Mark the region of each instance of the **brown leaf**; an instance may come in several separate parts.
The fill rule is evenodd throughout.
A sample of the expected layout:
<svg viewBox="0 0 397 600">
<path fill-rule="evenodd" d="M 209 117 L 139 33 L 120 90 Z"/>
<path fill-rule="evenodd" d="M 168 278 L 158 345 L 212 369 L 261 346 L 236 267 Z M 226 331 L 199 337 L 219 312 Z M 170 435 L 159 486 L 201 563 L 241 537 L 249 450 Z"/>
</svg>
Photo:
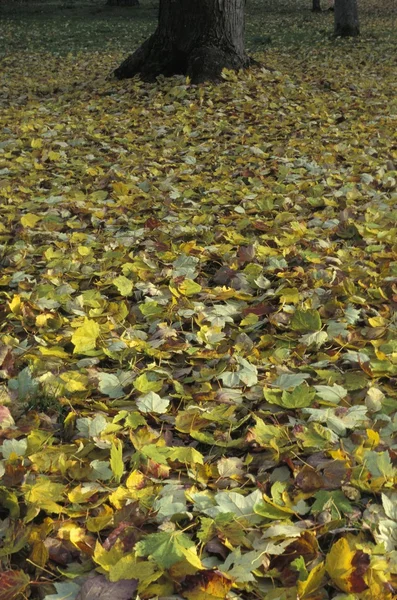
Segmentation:
<svg viewBox="0 0 397 600">
<path fill-rule="evenodd" d="M 324 481 L 320 474 L 313 468 L 307 465 L 305 465 L 298 474 L 295 480 L 295 484 L 304 492 L 313 492 L 323 488 L 324 486 Z"/>
<path fill-rule="evenodd" d="M 299 557 L 303 557 L 306 564 L 314 560 L 319 555 L 318 543 L 315 536 L 309 532 L 303 532 L 301 536 L 286 547 L 282 555 L 274 557 L 270 563 L 270 569 L 276 568 L 282 575 L 282 580 L 284 585 L 288 587 L 295 585 L 298 577 L 297 571 L 290 566 L 293 561 Z"/>
<path fill-rule="evenodd" d="M 347 479 L 348 471 L 345 462 L 341 460 L 335 460 L 326 465 L 323 472 L 324 485 L 325 489 L 331 490 L 340 488 L 343 482 Z"/>
<path fill-rule="evenodd" d="M 244 316 L 248 315 L 249 314 L 254 314 L 258 316 L 261 316 L 270 314 L 274 312 L 277 309 L 270 304 L 268 303 L 260 303 L 246 308 L 245 308 L 241 311 Z"/>
<path fill-rule="evenodd" d="M 71 551 L 66 547 L 67 542 L 60 540 L 52 538 L 47 538 L 44 543 L 48 551 L 49 559 L 60 565 L 65 566 L 71 562 L 72 562 L 73 558 Z"/>
<path fill-rule="evenodd" d="M 29 577 L 22 571 L 11 570 L 7 570 L 0 574 L 0 600 L 17 600 L 20 594 L 25 591 L 30 581 Z"/>
<path fill-rule="evenodd" d="M 228 285 L 235 276 L 237 272 L 233 269 L 227 266 L 223 266 L 217 270 L 213 278 L 216 284 L 221 285 Z"/>
<path fill-rule="evenodd" d="M 95 576 L 87 580 L 83 585 L 76 598 L 76 600 L 131 600 L 137 588 L 137 581 L 133 579 L 131 580 L 121 580 L 117 582 L 110 582 L 102 575 L 95 575 Z"/>
<path fill-rule="evenodd" d="M 368 586 L 364 580 L 363 576 L 369 568 L 370 562 L 370 556 L 366 553 L 361 550 L 357 550 L 352 560 L 352 565 L 354 569 L 350 577 L 351 591 L 355 593 L 360 593 L 368 589 Z"/>
<path fill-rule="evenodd" d="M 2 485 L 7 488 L 16 487 L 22 483 L 27 472 L 26 468 L 21 464 L 13 464 L 7 463 L 5 466 L 5 472 L 2 479 Z M 0 405 L 0 409 L 2 408 Z"/>
<path fill-rule="evenodd" d="M 182 596 L 190 600 L 211 600 L 214 598 L 221 599 L 226 598 L 227 594 L 231 588 L 232 584 L 231 580 L 223 575 L 220 571 L 205 570 L 193 575 L 186 576 L 182 585 L 183 587 Z"/>
<path fill-rule="evenodd" d="M 247 262 L 251 262 L 255 257 L 255 248 L 252 244 L 248 246 L 240 246 L 237 255 L 239 264 L 241 265 Z"/>
</svg>

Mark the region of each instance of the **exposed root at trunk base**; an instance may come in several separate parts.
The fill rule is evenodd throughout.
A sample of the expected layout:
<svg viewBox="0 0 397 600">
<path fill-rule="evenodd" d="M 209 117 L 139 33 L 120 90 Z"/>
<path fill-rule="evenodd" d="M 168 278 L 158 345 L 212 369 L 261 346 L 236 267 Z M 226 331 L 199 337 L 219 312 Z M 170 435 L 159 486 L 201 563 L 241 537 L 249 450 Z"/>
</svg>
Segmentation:
<svg viewBox="0 0 397 600">
<path fill-rule="evenodd" d="M 234 70 L 246 68 L 255 62 L 246 55 L 240 56 L 233 50 L 228 51 L 212 46 L 203 46 L 193 49 L 189 52 L 183 52 L 172 47 L 166 40 L 162 40 L 158 35 L 154 34 L 146 41 L 113 72 L 118 79 L 131 78 L 139 74 L 144 81 L 153 81 L 160 75 L 168 76 L 182 74 L 190 77 L 192 83 L 200 83 L 206 81 L 218 81 L 224 68 Z"/>
</svg>

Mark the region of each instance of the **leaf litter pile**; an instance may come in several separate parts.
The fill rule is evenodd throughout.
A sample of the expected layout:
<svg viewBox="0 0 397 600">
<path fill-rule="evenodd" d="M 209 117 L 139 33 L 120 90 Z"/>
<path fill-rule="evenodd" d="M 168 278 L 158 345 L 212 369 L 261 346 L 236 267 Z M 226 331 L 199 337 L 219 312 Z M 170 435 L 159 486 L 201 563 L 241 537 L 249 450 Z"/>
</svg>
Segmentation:
<svg viewBox="0 0 397 600">
<path fill-rule="evenodd" d="M 0 169 L 0 379 L 0 600 L 27 598 L 54 600 L 119 600 L 160 598 L 193 600 L 394 599 L 397 587 L 396 401 L 397 361 L 397 226 L 397 166 L 395 48 L 365 41 L 340 43 L 298 54 L 268 50 L 261 68 L 239 75 L 227 72 L 221 85 L 192 86 L 180 77 L 150 85 L 138 81 L 116 82 L 94 73 L 110 71 L 120 57 L 98 53 L 63 56 L 26 54 L 4 57 L 2 71 Z"/>
</svg>

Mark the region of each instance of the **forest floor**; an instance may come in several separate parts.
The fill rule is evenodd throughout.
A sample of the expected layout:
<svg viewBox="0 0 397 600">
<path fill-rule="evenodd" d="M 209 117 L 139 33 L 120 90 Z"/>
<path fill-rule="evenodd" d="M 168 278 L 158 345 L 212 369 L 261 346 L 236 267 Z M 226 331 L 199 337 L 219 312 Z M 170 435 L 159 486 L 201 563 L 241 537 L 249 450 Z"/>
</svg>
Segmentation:
<svg viewBox="0 0 397 600">
<path fill-rule="evenodd" d="M 397 317 L 397 75 L 396 13 L 389 4 L 360 2 L 362 36 L 355 40 L 331 40 L 333 13 L 311 14 L 308 2 L 258 2 L 247 2 L 247 46 L 262 65 L 241 74 L 225 72 L 222 83 L 193 86 L 181 76 L 144 85 L 139 79 L 118 82 L 109 74 L 155 26 L 156 3 L 145 1 L 140 9 L 109 9 L 97 3 L 80 7 L 72 3 L 4 5 L 0 6 L 0 600 L 93 600 L 166 599 L 217 600 L 392 600 L 397 594 Z"/>
</svg>

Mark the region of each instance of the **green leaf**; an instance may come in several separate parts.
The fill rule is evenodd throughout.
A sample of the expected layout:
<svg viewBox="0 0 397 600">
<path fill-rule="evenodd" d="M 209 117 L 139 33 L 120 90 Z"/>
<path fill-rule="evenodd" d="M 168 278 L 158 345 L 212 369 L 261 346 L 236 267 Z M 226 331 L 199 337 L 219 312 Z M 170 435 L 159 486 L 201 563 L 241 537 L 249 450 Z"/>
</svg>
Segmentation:
<svg viewBox="0 0 397 600">
<path fill-rule="evenodd" d="M 155 561 L 158 566 L 162 568 L 167 569 L 183 559 L 185 559 L 193 566 L 198 569 L 202 569 L 202 564 L 197 554 L 194 542 L 185 534 L 179 531 L 174 532 L 165 532 L 149 534 L 142 540 L 136 544 L 135 548 L 137 556 L 141 556 L 148 557 Z"/>
<path fill-rule="evenodd" d="M 241 368 L 238 371 L 238 376 L 241 382 L 246 386 L 251 387 L 257 384 L 258 380 L 258 374 L 256 366 L 248 362 L 247 360 L 240 356 L 237 356 L 236 359 Z"/>
<path fill-rule="evenodd" d="M 113 285 L 115 285 L 121 295 L 125 297 L 129 296 L 132 294 L 133 286 L 133 282 L 129 279 L 123 275 L 121 275 L 114 279 L 113 280 Z"/>
<path fill-rule="evenodd" d="M 130 428 L 134 430 L 143 425 L 147 425 L 145 418 L 138 412 L 132 411 L 134 412 L 129 413 L 125 420 L 125 425 Z"/>
<path fill-rule="evenodd" d="M 264 394 L 269 403 L 273 403 L 288 409 L 296 409 L 310 406 L 315 396 L 315 391 L 306 384 L 304 383 L 299 385 L 291 392 L 283 391 L 282 394 L 272 392 Z"/>
<path fill-rule="evenodd" d="M 325 510 L 329 510 L 333 519 L 339 519 L 342 514 L 350 514 L 353 510 L 352 505 L 341 490 L 330 491 L 320 490 L 315 495 L 316 500 L 315 501 L 311 508 L 311 514 L 317 514 Z"/>
<path fill-rule="evenodd" d="M 256 580 L 252 572 L 258 568 L 262 563 L 264 559 L 264 553 L 261 551 L 251 551 L 242 553 L 240 548 L 237 548 L 230 553 L 223 565 L 220 565 L 219 569 L 224 573 L 225 573 L 236 582 L 241 583 L 252 582 Z"/>
<path fill-rule="evenodd" d="M 254 509 L 255 513 L 265 518 L 274 520 L 291 519 L 295 511 L 279 506 L 273 502 L 268 499 L 262 499 L 256 503 Z"/>
<path fill-rule="evenodd" d="M 315 346 L 319 349 L 328 339 L 328 333 L 324 331 L 317 331 L 312 333 L 308 333 L 301 336 L 299 340 L 303 345 L 308 346 Z"/>
<path fill-rule="evenodd" d="M 83 437 L 90 438 L 98 438 L 107 426 L 107 422 L 106 418 L 102 415 L 97 415 L 94 419 L 90 418 L 81 418 L 77 419 L 76 424 L 77 428 L 79 432 Z"/>
<path fill-rule="evenodd" d="M 278 426 L 266 424 L 263 420 L 258 417 L 255 417 L 256 423 L 255 427 L 252 430 L 252 434 L 255 440 L 260 446 L 267 447 L 277 447 L 278 442 L 282 439 L 286 437 L 286 435 L 283 428 Z"/>
<path fill-rule="evenodd" d="M 247 495 L 240 494 L 236 492 L 227 491 L 216 494 L 215 498 L 217 506 L 206 509 L 203 512 L 211 517 L 215 517 L 221 513 L 231 513 L 237 517 L 244 517 L 252 525 L 258 524 L 263 519 L 255 513 L 254 507 L 261 499 L 263 494 L 258 490 L 255 491 Z"/>
<path fill-rule="evenodd" d="M 111 469 L 109 467 L 109 461 L 94 460 L 89 464 L 93 470 L 90 479 L 94 480 L 107 481 L 112 478 L 113 474 Z"/>
<path fill-rule="evenodd" d="M 384 494 L 381 495 L 382 503 L 386 516 L 393 520 L 397 522 L 397 491 L 388 495 Z"/>
<path fill-rule="evenodd" d="M 393 467 L 390 456 L 388 451 L 378 452 L 372 451 L 368 451 L 365 455 L 365 465 L 373 477 L 383 477 L 391 479 L 396 476 L 397 470 Z"/>
<path fill-rule="evenodd" d="M 124 393 L 123 389 L 117 376 L 109 373 L 103 372 L 98 372 L 97 375 L 99 382 L 98 386 L 100 391 L 105 395 L 109 397 L 114 399 L 122 397 Z"/>
<path fill-rule="evenodd" d="M 173 461 L 177 461 L 191 465 L 197 464 L 204 465 L 204 458 L 202 454 L 194 448 L 190 447 L 177 447 L 173 448 L 168 458 Z"/>
<path fill-rule="evenodd" d="M 198 258 L 181 254 L 173 263 L 173 274 L 174 278 L 182 276 L 189 279 L 193 280 L 197 277 L 197 273 L 196 269 L 199 262 Z"/>
<path fill-rule="evenodd" d="M 277 387 L 283 390 L 287 390 L 301 385 L 304 381 L 310 377 L 310 375 L 306 373 L 294 373 L 296 374 L 283 373 L 271 383 L 275 387 Z"/>
<path fill-rule="evenodd" d="M 22 457 L 25 456 L 27 449 L 27 440 L 28 439 L 24 438 L 20 440 L 14 439 L 8 440 L 4 440 L 0 449 L 4 458 L 7 459 L 13 454 L 18 457 Z"/>
<path fill-rule="evenodd" d="M 73 582 L 56 582 L 53 584 L 56 590 L 56 594 L 50 594 L 45 596 L 43 600 L 75 600 L 80 589 L 80 585 Z"/>
<path fill-rule="evenodd" d="M 307 333 L 317 331 L 321 329 L 322 324 L 320 315 L 318 311 L 313 309 L 305 310 L 297 309 L 294 314 L 291 320 L 290 325 L 291 329 L 298 332 Z"/>
<path fill-rule="evenodd" d="M 329 402 L 333 404 L 338 404 L 341 400 L 347 396 L 347 390 L 341 386 L 337 384 L 333 384 L 332 386 L 318 385 L 314 386 L 318 396 L 323 400 Z"/>
<path fill-rule="evenodd" d="M 144 394 L 151 392 L 158 392 L 162 389 L 163 385 L 163 380 L 159 380 L 157 374 L 149 371 L 141 374 L 134 380 L 133 384 L 134 388 Z"/>
<path fill-rule="evenodd" d="M 141 412 L 146 413 L 153 413 L 162 414 L 166 412 L 171 400 L 167 398 L 162 398 L 156 393 L 151 391 L 151 392 L 139 397 L 136 402 L 138 408 Z"/>
<path fill-rule="evenodd" d="M 8 384 L 10 389 L 18 391 L 18 399 L 23 401 L 28 399 L 35 395 L 38 389 L 39 383 L 32 376 L 31 371 L 29 367 L 25 367 L 25 368 L 21 370 L 16 379 L 11 379 Z"/>
</svg>

